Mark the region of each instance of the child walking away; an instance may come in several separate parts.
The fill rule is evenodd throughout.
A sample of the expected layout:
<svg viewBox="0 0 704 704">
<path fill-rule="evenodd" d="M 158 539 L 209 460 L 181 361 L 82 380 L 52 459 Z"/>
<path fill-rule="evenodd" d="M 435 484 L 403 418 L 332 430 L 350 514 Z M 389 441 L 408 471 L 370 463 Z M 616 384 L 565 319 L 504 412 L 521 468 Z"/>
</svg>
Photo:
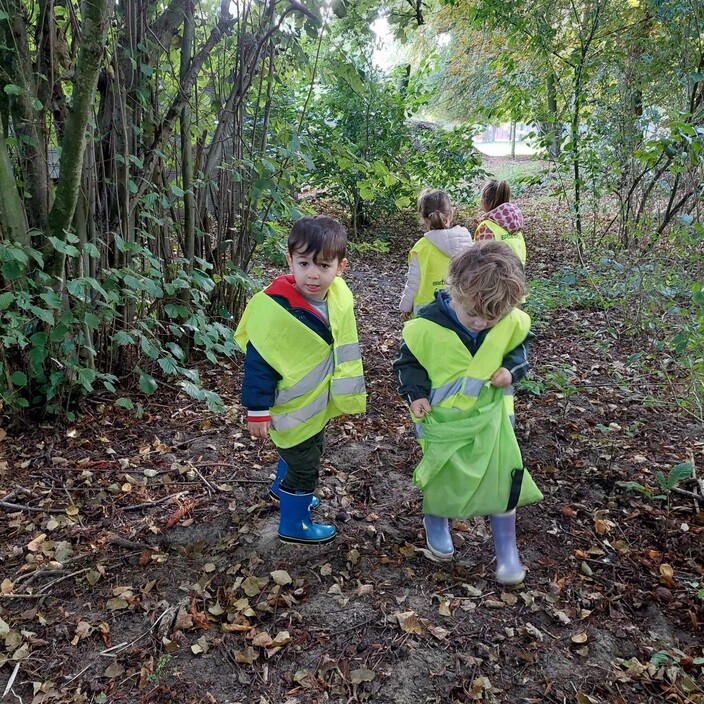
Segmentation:
<svg viewBox="0 0 704 704">
<path fill-rule="evenodd" d="M 453 212 L 448 195 L 443 190 L 425 189 L 420 194 L 417 205 L 418 215 L 429 231 L 414 245 L 409 254 L 409 266 L 405 288 L 399 306 L 400 310 L 408 314 L 417 312 L 421 306 L 431 302 L 437 290 L 445 288 L 447 271 L 451 257 L 472 245 L 472 234 L 463 226 L 452 226 Z"/>
<path fill-rule="evenodd" d="M 440 560 L 452 559 L 454 549 L 448 519 L 462 519 L 489 514 L 496 552 L 496 580 L 502 584 L 519 584 L 526 574 L 518 555 L 515 530 L 515 508 L 543 498 L 524 467 L 513 429 L 513 385 L 528 372 L 528 345 L 532 338 L 529 315 L 514 307 L 525 293 L 523 266 L 507 245 L 498 241 L 478 242 L 450 261 L 448 291 L 438 291 L 435 300 L 404 326 L 403 341 L 393 365 L 401 393 L 409 402 L 424 457 L 414 472 L 414 482 L 423 492 L 424 524 L 428 549 Z"/>
<path fill-rule="evenodd" d="M 475 233 L 475 240 L 495 239 L 505 242 L 514 252 L 525 266 L 526 259 L 526 249 L 523 234 L 524 221 L 523 216 L 519 208 L 510 202 L 510 188 L 507 182 L 493 179 L 488 182 L 482 191 L 480 205 L 485 214 L 478 224 Z"/>
<path fill-rule="evenodd" d="M 279 539 L 288 543 L 321 544 L 334 540 L 337 531 L 333 525 L 312 522 L 310 512 L 320 502 L 313 494 L 318 479 L 326 423 L 330 418 L 345 413 L 363 413 L 366 409 L 365 385 L 351 291 L 340 277 L 347 266 L 346 252 L 347 236 L 345 228 L 331 217 L 302 217 L 294 225 L 289 236 L 287 260 L 291 275 L 277 277 L 270 286 L 250 300 L 235 334 L 236 343 L 246 353 L 241 400 L 248 410 L 248 430 L 254 438 L 265 439 L 268 433 L 279 451 L 279 463 L 271 493 L 280 503 Z"/>
</svg>

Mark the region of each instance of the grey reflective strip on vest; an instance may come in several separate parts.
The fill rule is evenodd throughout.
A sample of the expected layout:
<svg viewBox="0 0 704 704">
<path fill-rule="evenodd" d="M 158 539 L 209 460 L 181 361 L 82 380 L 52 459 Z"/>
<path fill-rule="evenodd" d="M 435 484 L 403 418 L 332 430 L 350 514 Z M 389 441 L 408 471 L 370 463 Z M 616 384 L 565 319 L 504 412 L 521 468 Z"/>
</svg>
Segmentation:
<svg viewBox="0 0 704 704">
<path fill-rule="evenodd" d="M 331 353 L 321 362 L 292 386 L 286 389 L 282 389 L 277 392 L 275 398 L 275 405 L 282 405 L 295 398 L 302 396 L 312 390 L 325 379 L 328 375 L 332 373 L 334 366 L 334 361 Z"/>
<path fill-rule="evenodd" d="M 319 396 L 303 408 L 277 415 L 272 415 L 272 428 L 277 431 L 283 431 L 292 429 L 309 420 L 327 408 L 329 397 L 329 393 L 327 388 L 324 393 Z"/>
<path fill-rule="evenodd" d="M 488 381 L 471 377 L 462 377 L 450 383 L 431 390 L 430 399 L 429 399 L 431 406 L 435 405 L 459 393 L 474 398 L 478 397 L 483 387 Z"/>
<path fill-rule="evenodd" d="M 335 348 L 335 356 L 338 364 L 346 362 L 355 361 L 361 359 L 361 352 L 359 344 L 355 342 L 342 345 Z"/>
<path fill-rule="evenodd" d="M 482 389 L 487 382 L 481 379 L 469 377 L 466 377 L 463 391 L 464 395 L 472 397 L 478 397 Z"/>
<path fill-rule="evenodd" d="M 334 395 L 345 395 L 361 393 L 365 392 L 365 384 L 363 376 L 355 376 L 357 377 L 335 378 L 332 379 L 332 391 Z"/>
</svg>

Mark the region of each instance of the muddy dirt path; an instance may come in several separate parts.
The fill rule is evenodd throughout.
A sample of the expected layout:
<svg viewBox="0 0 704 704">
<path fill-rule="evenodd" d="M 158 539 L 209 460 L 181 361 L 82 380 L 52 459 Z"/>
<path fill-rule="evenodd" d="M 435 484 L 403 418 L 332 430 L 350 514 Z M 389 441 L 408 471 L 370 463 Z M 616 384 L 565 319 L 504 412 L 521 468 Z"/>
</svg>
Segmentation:
<svg viewBox="0 0 704 704">
<path fill-rule="evenodd" d="M 326 547 L 286 547 L 276 540 L 277 513 L 266 496 L 276 457 L 272 445 L 252 442 L 242 431 L 244 414 L 238 402 L 239 362 L 226 369 L 203 369 L 203 377 L 232 403 L 227 416 L 214 416 L 172 391 L 146 401 L 143 419 L 95 403 L 78 422 L 56 436 L 51 426 L 8 435 L 3 444 L 0 576 L 0 695 L 14 675 L 8 701 L 220 704 L 534 702 L 704 702 L 696 657 L 701 657 L 703 515 L 684 497 L 666 517 L 661 507 L 624 493 L 616 482 L 702 454 L 701 428 L 661 407 L 645 407 L 641 385 L 613 382 L 637 374 L 630 361 L 641 340 L 620 340 L 603 331 L 628 318 L 629 310 L 604 312 L 592 307 L 542 308 L 536 320 L 533 385 L 517 397 L 517 432 L 526 461 L 546 500 L 519 512 L 519 548 L 529 571 L 523 586 L 502 590 L 493 581 L 493 550 L 486 520 L 455 522 L 456 558 L 451 564 L 429 560 L 421 527 L 421 497 L 410 481 L 418 455 L 404 404 L 397 397 L 390 366 L 402 327 L 396 307 L 404 278 L 406 253 L 420 232 L 412 218 L 395 223 L 390 254 L 353 258 L 346 277 L 356 297 L 369 394 L 368 415 L 331 423 L 319 492 L 323 515 L 337 523 L 340 538 Z M 571 264 L 570 248 L 558 238 L 564 223 L 540 202 L 524 198 L 531 276 L 546 279 Z M 569 393 L 554 380 L 571 368 Z"/>
</svg>

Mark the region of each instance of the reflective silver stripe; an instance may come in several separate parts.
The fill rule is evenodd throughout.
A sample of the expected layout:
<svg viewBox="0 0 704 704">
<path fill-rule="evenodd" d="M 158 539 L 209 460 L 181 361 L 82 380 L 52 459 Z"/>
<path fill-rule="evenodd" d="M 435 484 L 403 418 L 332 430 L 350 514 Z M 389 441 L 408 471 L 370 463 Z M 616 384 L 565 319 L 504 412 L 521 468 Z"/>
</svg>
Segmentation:
<svg viewBox="0 0 704 704">
<path fill-rule="evenodd" d="M 481 379 L 470 377 L 466 377 L 463 392 L 465 395 L 473 397 L 478 397 L 482 389 L 487 382 Z"/>
<path fill-rule="evenodd" d="M 459 393 L 474 398 L 478 397 L 483 387 L 488 381 L 471 377 L 462 377 L 450 383 L 431 390 L 430 399 L 431 406 L 443 401 Z"/>
<path fill-rule="evenodd" d="M 282 389 L 277 392 L 275 398 L 275 405 L 282 405 L 295 398 L 302 396 L 312 390 L 325 379 L 325 377 L 332 373 L 334 366 L 334 361 L 331 353 L 320 363 L 292 386 L 286 389 Z"/>
<path fill-rule="evenodd" d="M 414 422 L 415 431 L 415 435 L 417 439 L 422 439 L 423 437 L 423 423 L 421 422 L 416 422 L 415 424 Z"/>
<path fill-rule="evenodd" d="M 516 427 L 515 426 L 515 415 L 510 415 L 509 418 L 512 428 Z"/>
<path fill-rule="evenodd" d="M 361 352 L 359 344 L 355 342 L 342 345 L 335 348 L 335 356 L 338 364 L 346 362 L 355 361 L 361 359 Z"/>
<path fill-rule="evenodd" d="M 365 390 L 364 376 L 357 376 L 355 377 L 333 378 L 332 381 L 332 391 L 334 395 L 346 395 L 359 393 L 363 393 Z"/>
<path fill-rule="evenodd" d="M 296 427 L 309 420 L 321 412 L 325 410 L 328 404 L 329 396 L 327 388 L 326 391 L 303 408 L 277 415 L 272 415 L 272 428 L 277 431 L 289 430 Z"/>
<path fill-rule="evenodd" d="M 509 396 L 513 396 L 514 394 L 514 385 L 510 385 L 504 389 L 504 395 Z"/>
<path fill-rule="evenodd" d="M 432 389 L 431 390 L 429 401 L 432 406 L 445 400 L 461 392 L 463 384 L 463 379 L 461 378 L 448 384 Z"/>
</svg>

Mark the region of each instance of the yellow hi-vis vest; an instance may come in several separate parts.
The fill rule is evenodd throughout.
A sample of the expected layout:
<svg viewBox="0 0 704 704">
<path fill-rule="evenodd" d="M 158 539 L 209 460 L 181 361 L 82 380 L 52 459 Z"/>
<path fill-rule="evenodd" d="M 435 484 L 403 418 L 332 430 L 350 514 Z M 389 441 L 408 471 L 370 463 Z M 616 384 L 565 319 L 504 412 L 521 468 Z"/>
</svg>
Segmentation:
<svg viewBox="0 0 704 704">
<path fill-rule="evenodd" d="M 235 342 L 244 351 L 249 340 L 265 361 L 283 377 L 277 384 L 274 405 L 270 410 L 271 419 L 270 436 L 277 447 L 287 448 L 299 444 L 324 428 L 328 420 L 343 413 L 363 413 L 366 409 L 366 397 L 361 356 L 354 314 L 352 294 L 343 280 L 337 276 L 328 290 L 327 299 L 329 319 L 334 342 L 330 345 L 263 291 L 254 295 L 247 306 L 235 334 Z"/>
<path fill-rule="evenodd" d="M 436 406 L 466 410 L 473 406 L 484 386 L 501 366 L 505 355 L 525 340 L 530 328 L 530 316 L 518 309 L 513 309 L 510 313 L 491 328 L 474 356 L 469 351 L 455 332 L 425 318 L 418 318 L 404 323 L 403 338 L 409 349 L 428 374 L 431 385 L 429 400 L 431 408 Z M 513 385 L 504 389 L 504 397 L 509 417 L 513 423 L 514 413 Z M 416 422 L 417 437 L 422 438 L 422 422 Z"/>
<path fill-rule="evenodd" d="M 487 219 L 480 222 L 475 233 L 475 237 L 478 232 L 480 227 L 484 226 L 491 230 L 494 235 L 495 239 L 506 243 L 514 252 L 518 257 L 524 266 L 526 262 L 526 246 L 522 231 L 514 233 L 510 233 L 504 228 L 492 221 Z"/>
<path fill-rule="evenodd" d="M 409 265 L 413 256 L 417 256 L 421 275 L 419 289 L 413 301 L 413 314 L 417 314 L 420 307 L 434 300 L 435 292 L 446 287 L 446 279 L 451 258 L 425 237 L 422 237 L 410 251 L 408 258 Z"/>
</svg>

